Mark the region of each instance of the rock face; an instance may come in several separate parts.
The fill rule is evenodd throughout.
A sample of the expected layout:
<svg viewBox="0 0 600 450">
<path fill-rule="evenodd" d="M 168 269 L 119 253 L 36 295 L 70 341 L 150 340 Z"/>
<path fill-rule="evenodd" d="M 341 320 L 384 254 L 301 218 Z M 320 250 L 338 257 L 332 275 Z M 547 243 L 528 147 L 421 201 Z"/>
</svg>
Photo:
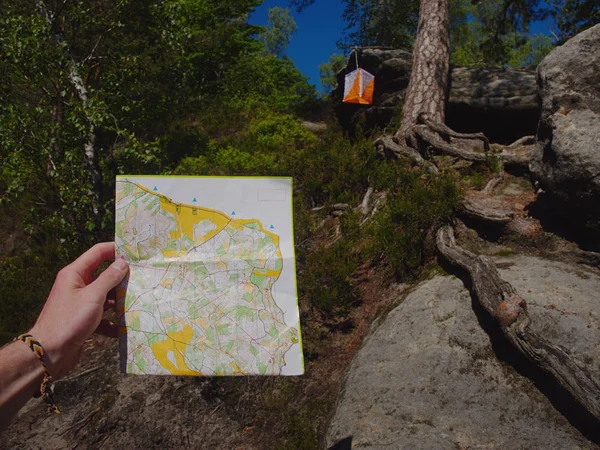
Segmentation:
<svg viewBox="0 0 600 450">
<path fill-rule="evenodd" d="M 538 67 L 538 81 L 542 103 L 541 116 L 537 136 L 537 142 L 529 168 L 545 190 L 558 195 L 579 207 L 597 210 L 600 195 L 600 25 L 596 25 L 567 41 L 564 45 L 553 50 Z"/>
<path fill-rule="evenodd" d="M 327 435 L 327 445 L 332 446 L 351 436 L 351 449 L 446 449 L 469 448 L 502 449 L 564 449 L 599 448 L 581 435 L 538 389 L 536 385 L 551 397 L 557 390 L 555 386 L 545 388 L 538 378 L 535 383 L 516 372 L 512 365 L 498 360 L 499 356 L 509 360 L 514 354 L 498 337 L 484 312 L 472 305 L 471 296 L 458 278 L 438 276 L 422 284 L 394 309 L 368 339 L 352 363 L 343 393 Z M 534 328 L 553 342 L 559 342 L 599 378 L 600 348 L 600 275 L 561 263 L 521 256 L 497 259 L 502 277 L 511 283 L 527 301 Z"/>
<path fill-rule="evenodd" d="M 535 134 L 539 113 L 534 71 L 510 69 L 473 69 L 458 67 L 452 70 L 449 104 L 447 114 L 447 124 L 459 132 L 483 132 L 494 142 L 509 143 L 525 135 Z M 363 116 L 366 128 L 386 127 L 396 111 L 396 106 L 403 97 L 409 81 L 411 66 L 411 54 L 402 50 L 367 48 L 359 51 L 359 63 L 360 67 L 375 75 L 374 105 L 369 107 L 342 103 L 344 76 L 356 68 L 355 53 L 350 54 L 347 67 L 337 74 L 338 87 L 333 96 L 341 102 L 335 107 L 338 118 L 345 128 L 352 129 Z"/>
</svg>

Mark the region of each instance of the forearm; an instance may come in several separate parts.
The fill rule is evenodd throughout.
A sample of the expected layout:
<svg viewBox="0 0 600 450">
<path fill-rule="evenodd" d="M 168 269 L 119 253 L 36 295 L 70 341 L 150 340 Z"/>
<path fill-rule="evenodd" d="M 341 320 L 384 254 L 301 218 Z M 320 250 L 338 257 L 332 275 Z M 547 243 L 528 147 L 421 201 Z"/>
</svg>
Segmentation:
<svg viewBox="0 0 600 450">
<path fill-rule="evenodd" d="M 17 341 L 0 348 L 0 429 L 6 428 L 15 414 L 35 393 L 39 391 L 43 376 L 43 366 L 24 342 Z"/>
<path fill-rule="evenodd" d="M 115 258 L 115 249 L 113 241 L 96 245 L 82 255 L 74 262 L 60 271 L 38 319 L 28 335 L 20 336 L 24 341 L 16 341 L 0 349 L 0 429 L 5 428 L 16 413 L 35 393 L 41 393 L 49 411 L 60 413 L 53 401 L 49 381 L 59 379 L 71 370 L 79 359 L 84 342 L 102 324 L 104 329 L 116 329 L 116 325 L 102 319 L 103 311 L 111 307 L 111 303 L 107 296 L 128 274 L 128 265 L 123 259 L 119 259 L 112 264 L 95 279 L 93 275 L 103 262 Z"/>
</svg>

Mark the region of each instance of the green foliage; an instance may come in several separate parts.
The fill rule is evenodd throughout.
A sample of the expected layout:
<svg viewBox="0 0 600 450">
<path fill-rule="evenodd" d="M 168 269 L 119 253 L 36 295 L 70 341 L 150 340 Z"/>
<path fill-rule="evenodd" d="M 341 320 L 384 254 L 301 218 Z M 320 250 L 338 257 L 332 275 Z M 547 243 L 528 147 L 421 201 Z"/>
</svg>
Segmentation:
<svg viewBox="0 0 600 450">
<path fill-rule="evenodd" d="M 481 171 L 473 170 L 463 178 L 474 188 L 480 191 L 485 185 L 487 177 Z"/>
<path fill-rule="evenodd" d="M 351 141 L 343 136 L 341 131 L 332 126 L 310 150 L 293 155 L 285 160 L 285 171 L 296 179 L 296 183 L 309 205 L 315 206 L 342 202 L 356 202 L 364 193 L 368 187 L 370 175 L 378 163 L 379 158 L 372 144 L 372 140 L 359 135 L 355 141 Z"/>
<path fill-rule="evenodd" d="M 548 2 L 553 8 L 552 13 L 556 22 L 560 36 L 560 43 L 594 25 L 600 23 L 600 3 L 596 0 L 552 0 Z"/>
<path fill-rule="evenodd" d="M 534 68 L 538 66 L 547 55 L 551 52 L 554 47 L 552 41 L 548 36 L 540 34 L 528 35 L 522 45 L 514 47 L 513 51 L 509 54 L 508 65 L 514 67 L 529 67 Z"/>
<path fill-rule="evenodd" d="M 206 151 L 196 157 L 185 157 L 173 172 L 177 174 L 199 175 L 290 175 L 290 167 L 294 165 L 294 157 L 304 149 L 317 144 L 316 136 L 303 128 L 299 120 L 288 114 L 259 113 L 257 118 L 247 123 L 245 129 L 238 124 L 238 135 L 227 139 L 221 139 L 221 142 L 211 141 L 206 147 Z"/>
<path fill-rule="evenodd" d="M 358 255 L 352 250 L 352 243 L 345 239 L 330 247 L 322 247 L 312 252 L 306 257 L 305 266 L 300 287 L 300 294 L 305 298 L 309 299 L 313 304 L 326 313 L 344 314 L 350 306 L 355 305 L 359 300 L 359 295 L 352 281 L 352 276 L 358 267 Z"/>
<path fill-rule="evenodd" d="M 71 256 L 50 240 L 45 240 L 38 239 L 35 243 L 37 247 L 35 252 L 31 251 L 25 251 L 15 256 L 0 258 L 0 276 L 2 280 L 0 284 L 0 345 L 6 343 L 32 326 L 40 311 L 43 301 L 43 297 L 49 293 L 53 283 L 57 267 L 61 267 L 69 263 Z"/>
<path fill-rule="evenodd" d="M 347 60 L 344 55 L 335 53 L 331 55 L 328 62 L 320 65 L 319 68 L 321 85 L 324 92 L 330 92 L 334 90 L 337 84 L 337 78 L 336 76 L 339 71 L 346 66 Z"/>
<path fill-rule="evenodd" d="M 423 174 L 412 171 L 401 171 L 392 195 L 389 196 L 387 204 L 383 211 L 378 215 L 372 231 L 374 237 L 373 250 L 383 258 L 400 278 L 404 278 L 415 274 L 433 253 L 432 246 L 427 247 L 427 233 L 434 225 L 450 218 L 459 204 L 461 193 L 452 177 L 448 175 L 440 175 Z"/>
<path fill-rule="evenodd" d="M 342 16 L 347 23 L 345 37 L 337 43 L 340 48 L 350 48 L 354 46 L 369 46 L 373 45 L 390 46 L 398 48 L 410 48 L 417 30 L 419 6 L 420 2 L 416 0 L 396 0 L 392 1 L 370 0 L 345 0 L 346 6 Z"/>
<path fill-rule="evenodd" d="M 528 35 L 530 21 L 545 19 L 551 12 L 545 2 L 538 0 L 453 0 L 450 5 L 452 63 L 475 67 L 495 65 L 511 65 L 517 67 L 537 65 L 553 46 L 548 37 Z M 347 25 L 344 37 L 338 43 L 338 47 L 344 49 L 368 46 L 388 46 L 398 48 L 411 48 L 417 28 L 420 0 L 344 0 L 345 8 L 342 16 Z M 565 27 L 570 29 L 577 26 L 566 24 L 579 23 L 581 27 L 591 26 L 597 18 L 600 9 L 594 0 L 587 0 L 582 4 L 576 0 L 554 0 L 559 6 L 555 6 L 555 16 L 564 18 Z M 300 11 L 312 4 L 315 0 L 291 0 L 290 4 Z M 329 74 L 325 72 L 326 84 L 329 88 Z"/>
<path fill-rule="evenodd" d="M 302 114 L 318 106 L 317 96 L 315 87 L 309 84 L 307 80 L 295 67 L 292 61 L 286 58 L 278 60 L 275 56 L 258 53 L 254 53 L 244 57 L 230 67 L 225 75 L 220 93 L 216 94 L 214 99 L 221 102 L 221 107 L 230 111 L 241 111 L 245 112 L 258 110 Z M 214 109 L 211 105 L 210 112 Z"/>
<path fill-rule="evenodd" d="M 257 30 L 246 23 L 247 14 L 260 1 L 155 1 L 147 2 L 111 1 L 90 5 L 80 2 L 69 2 L 59 11 L 50 11 L 57 25 L 50 26 L 33 6 L 8 5 L 0 22 L 0 68 L 3 73 L 3 87 L 0 91 L 0 157 L 3 167 L 0 185 L 7 187 L 2 202 L 36 202 L 23 222 L 32 232 L 51 227 L 56 233 L 57 239 L 77 246 L 112 237 L 112 194 L 115 173 L 165 173 L 176 167 L 182 158 L 202 152 L 207 140 L 189 126 L 182 125 L 181 118 L 206 105 L 207 99 L 235 83 L 229 76 L 231 67 L 241 67 L 246 56 L 259 57 L 262 47 L 253 37 Z M 103 186 L 99 186 L 101 228 L 96 227 L 91 178 L 84 163 L 83 144 L 92 132 L 94 136 L 95 163 L 103 175 Z M 72 81 L 75 72 L 87 83 L 88 99 L 83 103 Z M 288 73 L 296 69 L 288 63 L 272 76 L 288 79 L 276 81 L 277 86 L 290 85 Z M 285 108 L 302 95 L 295 92 L 280 101 Z M 298 85 L 303 80 L 295 73 Z"/>
<path fill-rule="evenodd" d="M 289 115 L 261 113 L 235 136 L 210 145 L 212 151 L 194 158 L 185 158 L 174 173 L 181 174 L 280 175 L 294 177 L 295 192 L 302 193 L 295 199 L 296 231 L 296 242 L 300 243 L 314 236 L 314 213 L 307 212 L 310 208 L 340 203 L 359 204 L 369 186 L 378 190 L 390 190 L 388 207 L 378 215 L 375 226 L 363 229 L 358 226 L 359 218 L 353 214 L 344 215 L 340 223 L 343 238 L 329 246 L 329 238 L 320 239 L 323 243 L 309 252 L 300 246 L 297 250 L 298 267 L 300 275 L 299 287 L 301 295 L 326 314 L 332 316 L 345 314 L 351 306 L 357 304 L 361 299 L 351 278 L 362 262 L 374 256 L 381 257 L 402 277 L 414 275 L 431 254 L 425 248 L 425 233 L 433 224 L 451 216 L 458 203 L 460 193 L 449 176 L 433 177 L 417 172 L 396 162 L 383 160 L 377 153 L 372 143 L 372 137 L 359 133 L 353 142 L 332 125 L 319 139 L 303 128 L 298 120 Z M 363 241 L 369 241 L 370 245 L 362 245 Z"/>
<path fill-rule="evenodd" d="M 549 37 L 542 35 L 529 35 L 527 31 L 530 20 L 542 17 L 546 14 L 546 10 L 538 6 L 537 2 L 525 3 L 519 0 L 509 4 L 507 0 L 486 0 L 474 3 L 469 0 L 456 0 L 451 5 L 451 59 L 452 63 L 463 66 L 476 67 L 493 66 L 536 67 L 553 48 L 553 43 Z"/>
<path fill-rule="evenodd" d="M 252 143 L 261 149 L 276 151 L 292 151 L 295 149 L 302 149 L 317 143 L 317 139 L 315 135 L 304 128 L 294 116 L 287 115 L 269 115 L 253 122 L 248 129 L 248 137 Z"/>
<path fill-rule="evenodd" d="M 389 205 L 378 217 L 375 226 L 364 230 L 359 227 L 359 218 L 353 214 L 344 214 L 339 225 L 343 238 L 330 245 L 328 238 L 320 239 L 322 244 L 310 251 L 301 247 L 297 249 L 298 268 L 300 275 L 299 287 L 301 295 L 326 314 L 333 316 L 345 314 L 351 306 L 359 303 L 360 297 L 351 278 L 361 263 L 373 256 L 381 257 L 392 266 L 399 276 L 408 276 L 416 273 L 419 267 L 430 255 L 424 248 L 424 234 L 433 224 L 450 216 L 457 204 L 459 193 L 449 177 L 434 178 L 393 162 L 382 159 L 372 145 L 372 138 L 359 133 L 353 142 L 332 125 L 319 139 L 302 127 L 298 120 L 289 115 L 262 113 L 235 136 L 212 143 L 208 153 L 192 158 L 185 158 L 174 172 L 178 174 L 280 175 L 293 177 L 295 191 L 301 194 L 295 199 L 296 228 L 296 242 L 300 243 L 314 236 L 314 213 L 307 212 L 310 208 L 338 203 L 359 204 L 369 186 L 379 190 L 391 190 Z M 360 244 L 366 240 L 370 245 Z"/>
<path fill-rule="evenodd" d="M 56 268 L 99 240 L 113 239 L 114 179 L 116 174 L 216 173 L 221 174 L 271 173 L 280 161 L 276 150 L 302 148 L 303 142 L 315 138 L 284 114 L 298 114 L 319 106 L 315 90 L 289 60 L 263 54 L 264 46 L 255 38 L 261 29 L 247 24 L 248 14 L 261 0 L 154 0 L 143 2 L 109 0 L 105 2 L 66 2 L 60 10 L 48 9 L 55 22 L 50 26 L 32 3 L 5 1 L 0 26 L 0 69 L 3 73 L 0 88 L 0 203 L 17 219 L 26 238 L 16 252 L 20 255 L 1 259 L 0 271 L 12 274 L 5 284 L 25 301 L 39 306 L 56 274 Z M 94 211 L 91 176 L 84 161 L 84 144 L 92 134 L 94 138 L 95 162 L 102 176 L 98 215 Z M 23 282 L 28 276 L 28 267 L 20 258 L 46 252 L 63 255 L 52 264 L 40 263 L 39 285 Z M 21 326 L 32 318 L 20 319 L 21 311 L 11 303 L 7 290 L 2 326 L 12 323 Z M 71 78 L 79 74 L 88 91 L 87 102 L 83 102 Z"/>
<path fill-rule="evenodd" d="M 497 174 L 502 173 L 504 169 L 504 166 L 502 160 L 496 155 L 488 153 L 487 155 L 486 153 L 486 163 L 488 166 L 491 172 Z"/>
<path fill-rule="evenodd" d="M 246 175 L 261 175 L 269 172 L 275 163 L 275 156 L 259 152 L 252 153 L 240 150 L 233 147 L 226 147 L 221 149 L 216 155 L 214 161 L 215 165 L 213 170 L 216 174 L 241 176 Z"/>
<path fill-rule="evenodd" d="M 295 21 L 291 15 L 288 8 L 274 7 L 268 10 L 268 25 L 266 30 L 259 35 L 259 41 L 264 45 L 266 53 L 280 58 L 282 58 L 286 49 L 297 30 L 297 26 Z"/>
<path fill-rule="evenodd" d="M 178 166 L 174 169 L 173 174 L 176 175 L 204 175 L 210 173 L 211 164 L 206 156 L 199 156 L 197 157 L 187 157 L 183 159 Z"/>
</svg>

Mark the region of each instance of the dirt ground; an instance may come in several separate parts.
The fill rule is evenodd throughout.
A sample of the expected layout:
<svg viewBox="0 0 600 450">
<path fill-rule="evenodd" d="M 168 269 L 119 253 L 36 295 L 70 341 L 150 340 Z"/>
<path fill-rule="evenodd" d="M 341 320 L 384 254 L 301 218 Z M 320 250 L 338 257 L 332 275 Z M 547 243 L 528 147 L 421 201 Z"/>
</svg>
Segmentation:
<svg viewBox="0 0 600 450">
<path fill-rule="evenodd" d="M 306 374 L 299 377 L 258 377 L 214 378 L 124 375 L 119 373 L 117 343 L 97 335 L 87 342 L 82 361 L 72 374 L 55 384 L 55 397 L 63 414 L 48 414 L 41 400 L 33 399 L 20 412 L 9 428 L 0 435 L 0 447 L 9 449 L 129 449 L 133 448 L 264 449 L 304 449 L 321 448 L 320 440 L 331 415 L 344 374 L 378 313 L 399 300 L 406 286 L 387 286 L 373 268 L 364 268 L 356 276 L 362 295 L 362 303 L 354 307 L 341 323 L 325 323 L 311 306 L 301 303 Z"/>
</svg>

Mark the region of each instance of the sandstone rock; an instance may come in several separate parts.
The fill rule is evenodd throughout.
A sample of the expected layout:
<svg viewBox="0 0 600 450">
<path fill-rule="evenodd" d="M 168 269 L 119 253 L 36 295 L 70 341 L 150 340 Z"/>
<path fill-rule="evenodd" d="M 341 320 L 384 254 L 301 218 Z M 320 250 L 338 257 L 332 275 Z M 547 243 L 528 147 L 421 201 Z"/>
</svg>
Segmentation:
<svg viewBox="0 0 600 450">
<path fill-rule="evenodd" d="M 324 132 L 327 130 L 327 125 L 323 122 L 319 122 L 303 121 L 301 124 L 304 128 L 316 134 Z"/>
<path fill-rule="evenodd" d="M 447 124 L 459 132 L 484 132 L 493 142 L 509 143 L 527 134 L 535 134 L 539 114 L 534 71 L 511 69 L 473 69 L 458 67 L 453 69 L 447 119 Z M 336 106 L 336 112 L 342 125 L 347 128 L 352 128 L 360 118 L 364 117 L 366 129 L 376 126 L 383 128 L 388 124 L 396 109 L 396 105 L 402 100 L 409 81 L 411 66 L 411 53 L 402 50 L 374 48 L 361 49 L 359 55 L 359 66 L 375 75 L 374 105 L 370 107 L 341 103 Z M 345 74 L 356 68 L 354 52 L 349 58 L 347 67 L 338 74 L 338 88 L 334 96 L 341 101 Z"/>
<path fill-rule="evenodd" d="M 474 448 L 497 449 L 557 449 L 598 448 L 588 441 L 553 406 L 530 379 L 520 374 L 509 364 L 499 361 L 497 354 L 503 345 L 493 333 L 494 345 L 482 326 L 490 327 L 487 316 L 473 304 L 468 292 L 457 278 L 439 276 L 418 286 L 381 324 L 369 337 L 351 365 L 345 387 L 327 435 L 327 445 L 331 446 L 352 435 L 352 449 L 439 449 Z M 497 258 L 502 277 L 511 283 L 526 300 L 535 330 L 570 351 L 598 380 L 600 376 L 599 363 L 600 276 L 594 272 L 583 272 L 580 268 L 537 258 L 520 256 Z M 505 354 L 514 355 L 504 347 Z"/>
<path fill-rule="evenodd" d="M 550 53 L 538 67 L 538 81 L 542 103 L 542 111 L 537 136 L 537 141 L 529 168 L 544 190 L 560 197 L 578 208 L 597 210 L 600 194 L 600 25 L 596 25 L 574 37 Z"/>
</svg>

